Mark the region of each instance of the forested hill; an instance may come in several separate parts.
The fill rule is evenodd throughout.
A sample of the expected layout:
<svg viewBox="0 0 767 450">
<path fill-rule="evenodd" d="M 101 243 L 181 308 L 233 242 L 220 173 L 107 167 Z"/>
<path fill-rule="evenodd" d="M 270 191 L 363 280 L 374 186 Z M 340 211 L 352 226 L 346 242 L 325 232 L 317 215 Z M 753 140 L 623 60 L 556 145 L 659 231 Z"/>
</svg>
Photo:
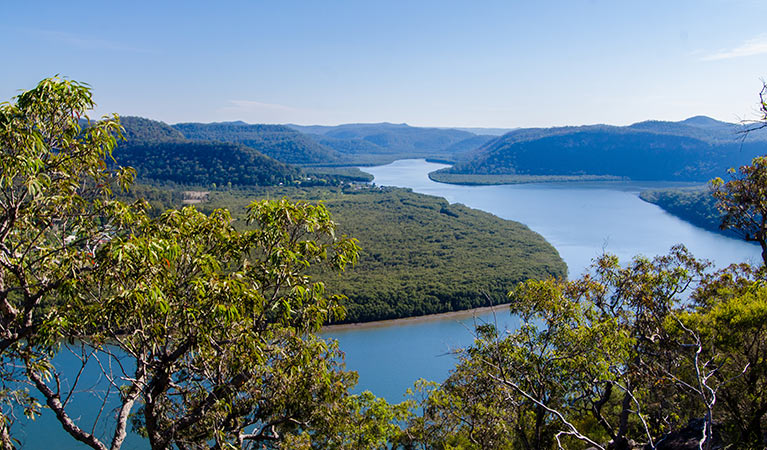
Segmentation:
<svg viewBox="0 0 767 450">
<path fill-rule="evenodd" d="M 217 141 L 241 144 L 253 148 L 266 155 L 282 162 L 292 164 L 327 164 L 339 162 L 342 158 L 337 151 L 321 144 L 288 127 L 280 125 L 255 125 L 242 122 L 226 122 L 222 123 L 181 123 L 172 126 L 190 140 Z"/>
<path fill-rule="evenodd" d="M 442 181 L 450 181 L 450 174 L 477 175 L 481 176 L 510 174 L 523 175 L 588 175 L 624 177 L 637 180 L 654 180 L 705 181 L 726 172 L 729 168 L 749 163 L 753 157 L 767 153 L 767 131 L 763 130 L 743 135 L 743 126 L 718 121 L 701 116 L 678 122 L 646 121 L 624 127 L 600 125 L 589 126 L 515 130 L 490 142 L 472 152 L 466 160 L 439 172 Z"/>
<path fill-rule="evenodd" d="M 286 125 L 303 133 L 323 145 L 334 149 L 343 155 L 344 162 L 357 164 L 384 163 L 403 158 L 433 158 L 447 160 L 455 160 L 457 156 L 466 151 L 481 146 L 495 137 L 480 135 L 456 129 L 413 127 L 406 124 L 374 123 L 371 124 L 347 124 L 335 126 L 303 126 L 290 124 Z"/>
<path fill-rule="evenodd" d="M 280 162 L 244 145 L 231 143 L 189 140 L 179 131 L 162 122 L 136 117 L 122 117 L 121 122 L 126 140 L 119 142 L 113 154 L 119 165 L 135 167 L 139 179 L 176 182 L 184 184 L 209 185 L 214 183 L 224 185 L 228 183 L 245 186 L 260 185 L 271 185 L 291 182 L 299 176 L 299 170 Z"/>
</svg>

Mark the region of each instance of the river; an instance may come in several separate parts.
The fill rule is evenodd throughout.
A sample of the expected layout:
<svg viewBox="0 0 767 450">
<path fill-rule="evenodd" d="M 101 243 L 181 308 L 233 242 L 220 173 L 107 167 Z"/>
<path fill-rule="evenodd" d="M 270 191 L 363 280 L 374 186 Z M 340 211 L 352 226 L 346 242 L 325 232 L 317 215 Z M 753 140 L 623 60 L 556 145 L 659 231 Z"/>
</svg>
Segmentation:
<svg viewBox="0 0 767 450">
<path fill-rule="evenodd" d="M 376 185 L 406 187 L 416 192 L 443 197 L 452 203 L 459 203 L 492 213 L 502 218 L 522 222 L 545 237 L 558 251 L 567 264 L 571 279 L 581 275 L 595 258 L 607 251 L 626 261 L 636 255 L 653 256 L 666 253 L 675 244 L 684 243 L 696 257 L 708 259 L 720 267 L 736 262 L 758 262 L 760 253 L 757 246 L 698 228 L 667 213 L 655 205 L 643 201 L 637 196 L 642 189 L 672 186 L 670 183 L 610 182 L 552 183 L 487 186 L 466 186 L 437 183 L 428 179 L 428 173 L 446 166 L 419 160 L 401 160 L 388 165 L 362 168 L 373 175 Z M 475 316 L 469 314 L 461 318 L 451 316 L 413 322 L 394 321 L 374 326 L 326 332 L 325 336 L 337 339 L 346 356 L 347 367 L 358 372 L 360 377 L 358 390 L 369 390 L 392 401 L 402 401 L 404 392 L 419 378 L 442 382 L 455 364 L 454 350 L 471 344 L 474 321 L 490 321 L 507 328 L 515 327 L 515 320 L 504 310 Z"/>
<path fill-rule="evenodd" d="M 684 243 L 696 256 L 714 261 L 718 267 L 734 262 L 759 261 L 759 247 L 697 228 L 668 214 L 658 207 L 640 200 L 637 194 L 644 188 L 669 186 L 661 183 L 604 182 L 598 183 L 563 183 L 487 186 L 464 186 L 435 183 L 428 179 L 429 172 L 445 166 L 420 160 L 403 160 L 387 165 L 362 169 L 374 175 L 376 184 L 411 188 L 416 192 L 444 197 L 452 203 L 456 202 L 492 213 L 500 217 L 525 223 L 555 246 L 568 265 L 570 277 L 581 275 L 595 257 L 606 251 L 626 260 L 639 253 L 649 256 L 666 253 L 675 243 Z M 455 350 L 472 343 L 472 328 L 476 322 L 490 321 L 507 328 L 513 328 L 516 322 L 505 309 L 493 313 L 453 315 L 382 323 L 325 331 L 323 336 L 337 339 L 346 356 L 347 367 L 360 373 L 357 391 L 368 390 L 393 402 L 403 400 L 405 391 L 419 378 L 437 381 L 444 380 L 455 363 Z M 83 448 L 66 435 L 50 412 L 46 411 L 43 417 L 16 430 L 24 448 Z M 84 419 L 98 410 L 102 393 L 95 391 L 77 407 Z M 131 433 L 123 449 L 146 449 L 146 442 Z M 102 386 L 98 369 L 94 369 L 93 379 L 87 385 Z M 74 355 L 63 352 L 57 358 L 74 359 Z M 105 425 L 99 432 L 109 433 Z"/>
</svg>

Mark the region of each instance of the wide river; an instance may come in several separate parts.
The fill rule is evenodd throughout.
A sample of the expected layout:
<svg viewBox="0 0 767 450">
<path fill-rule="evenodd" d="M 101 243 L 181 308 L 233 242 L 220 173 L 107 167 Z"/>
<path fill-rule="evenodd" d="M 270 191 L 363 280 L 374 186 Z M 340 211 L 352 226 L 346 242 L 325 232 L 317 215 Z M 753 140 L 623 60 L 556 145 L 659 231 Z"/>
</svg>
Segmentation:
<svg viewBox="0 0 767 450">
<path fill-rule="evenodd" d="M 644 188 L 668 186 L 656 183 L 566 183 L 487 186 L 463 186 L 435 183 L 428 179 L 427 173 L 445 166 L 418 160 L 402 160 L 388 165 L 362 169 L 376 176 L 374 182 L 379 185 L 407 187 L 417 192 L 444 197 L 452 203 L 456 202 L 492 213 L 500 217 L 525 223 L 555 246 L 567 264 L 571 278 L 581 275 L 594 258 L 605 252 L 613 253 L 625 261 L 638 254 L 649 256 L 666 253 L 673 244 L 683 243 L 698 257 L 711 260 L 719 267 L 735 262 L 758 262 L 758 247 L 697 228 L 666 213 L 658 207 L 640 200 L 637 194 Z M 453 316 L 388 322 L 326 331 L 324 336 L 337 339 L 346 356 L 347 367 L 360 373 L 358 391 L 369 390 L 394 402 L 404 399 L 404 392 L 420 378 L 436 381 L 444 380 L 455 363 L 454 350 L 471 344 L 473 324 L 480 321 L 496 322 L 500 327 L 513 327 L 516 321 L 503 309 L 493 314 Z M 66 435 L 51 413 L 47 411 L 40 419 L 17 429 L 23 448 L 83 448 Z M 97 391 L 76 404 L 84 419 L 99 409 L 101 395 Z M 123 449 L 147 449 L 147 442 L 131 433 Z M 87 385 L 102 386 L 103 382 L 94 371 Z M 57 359 L 74 359 L 64 351 Z M 109 426 L 95 430 L 107 434 Z"/>
<path fill-rule="evenodd" d="M 529 184 L 488 186 L 466 186 L 437 183 L 428 179 L 428 173 L 446 166 L 419 160 L 401 160 L 388 165 L 362 169 L 374 175 L 376 185 L 406 187 L 416 192 L 443 197 L 452 203 L 459 203 L 492 213 L 502 218 L 520 222 L 544 236 L 558 251 L 567 264 L 571 279 L 583 274 L 593 259 L 605 252 L 613 253 L 625 262 L 636 255 L 653 256 L 666 253 L 677 243 L 684 243 L 696 257 L 708 259 L 720 267 L 736 262 L 758 262 L 760 253 L 757 246 L 698 228 L 667 213 L 655 205 L 643 201 L 637 196 L 642 189 L 671 186 L 667 183 L 606 182 Z M 473 324 L 477 321 L 494 321 L 501 327 L 514 327 L 514 319 L 504 310 L 477 316 L 469 314 L 461 318 L 452 317 L 415 321 L 393 321 L 381 324 L 326 332 L 326 336 L 337 339 L 346 356 L 347 367 L 360 373 L 358 390 L 369 390 L 392 401 L 402 401 L 405 390 L 420 378 L 436 381 L 444 380 L 455 363 L 454 350 L 471 344 Z"/>
</svg>

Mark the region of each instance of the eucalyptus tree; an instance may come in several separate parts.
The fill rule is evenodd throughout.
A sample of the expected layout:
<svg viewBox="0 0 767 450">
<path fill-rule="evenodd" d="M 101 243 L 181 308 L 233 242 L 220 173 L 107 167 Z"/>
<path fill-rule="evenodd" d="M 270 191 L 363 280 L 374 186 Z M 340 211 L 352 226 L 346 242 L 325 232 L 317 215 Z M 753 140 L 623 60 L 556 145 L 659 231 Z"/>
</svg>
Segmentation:
<svg viewBox="0 0 767 450">
<path fill-rule="evenodd" d="M 255 201 L 248 210 L 250 227 L 242 232 L 235 229 L 228 211 L 218 209 L 207 216 L 190 207 L 168 211 L 154 219 L 141 211 L 127 212 L 124 232 L 114 236 L 95 254 L 95 268 L 77 289 L 62 294 L 81 314 L 76 331 L 92 350 L 83 353 L 98 360 L 113 394 L 114 432 L 108 444 L 71 420 L 61 420 L 68 433 L 96 449 L 119 448 L 130 426 L 148 438 L 151 448 L 293 448 L 345 448 L 342 441 L 356 434 L 339 432 L 355 420 L 369 429 L 365 437 L 370 445 L 355 448 L 380 448 L 399 429 L 390 421 L 404 414 L 405 407 L 389 409 L 389 405 L 368 395 L 350 397 L 348 389 L 356 383 L 356 374 L 343 370 L 342 358 L 335 344 L 314 335 L 326 321 L 344 314 L 338 296 L 325 294 L 323 283 L 312 278 L 307 269 L 326 266 L 328 277 L 356 260 L 358 247 L 353 239 L 334 237 L 334 224 L 324 206 L 282 201 Z M 59 383 L 47 383 L 39 371 L 29 371 L 29 375 L 58 417 L 69 418 L 67 404 L 54 403 L 79 387 L 60 388 Z M 55 379 L 59 379 L 55 368 L 49 369 Z"/>
<path fill-rule="evenodd" d="M 94 104 L 89 88 L 83 84 L 58 78 L 42 80 L 35 88 L 17 95 L 12 102 L 0 103 L 0 355 L 2 359 L 3 407 L 0 419 L 0 436 L 4 448 L 13 446 L 9 429 L 15 415 L 11 406 L 21 404 L 25 415 L 32 416 L 37 413 L 39 405 L 12 381 L 20 376 L 18 362 L 39 348 L 55 345 L 65 321 L 56 305 L 56 291 L 93 268 L 92 253 L 113 226 L 115 211 L 121 207 L 110 198 L 115 179 L 125 186 L 132 178 L 132 171 L 126 169 L 111 171 L 106 164 L 119 133 L 117 117 L 106 117 L 96 123 L 89 123 L 86 113 Z"/>
<path fill-rule="evenodd" d="M 463 352 L 458 366 L 445 383 L 430 390 L 420 403 L 422 413 L 410 421 L 405 441 L 411 448 L 486 448 L 489 441 L 494 448 L 526 449 L 575 448 L 583 446 L 605 449 L 629 449 L 633 442 L 644 442 L 654 449 L 654 443 L 664 431 L 677 428 L 702 410 L 701 402 L 676 387 L 670 376 L 693 385 L 687 365 L 676 365 L 667 361 L 680 361 L 679 352 L 688 351 L 667 338 L 668 319 L 682 312 L 679 295 L 700 279 L 707 265 L 696 260 L 682 247 L 675 247 L 669 255 L 651 260 L 639 257 L 623 267 L 614 256 L 606 255 L 596 260 L 591 274 L 573 281 L 551 279 L 542 281 L 532 280 L 522 283 L 510 293 L 511 312 L 519 316 L 521 323 L 517 329 L 503 332 L 491 324 L 479 326 L 476 342 Z"/>
</svg>

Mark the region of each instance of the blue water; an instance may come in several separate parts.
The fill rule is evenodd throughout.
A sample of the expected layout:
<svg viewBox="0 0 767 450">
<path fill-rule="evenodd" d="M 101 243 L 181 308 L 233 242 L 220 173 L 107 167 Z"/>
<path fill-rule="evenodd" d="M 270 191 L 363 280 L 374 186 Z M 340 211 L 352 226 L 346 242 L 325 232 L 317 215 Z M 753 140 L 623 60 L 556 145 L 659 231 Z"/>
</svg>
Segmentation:
<svg viewBox="0 0 767 450">
<path fill-rule="evenodd" d="M 429 180 L 427 173 L 446 166 L 418 160 L 402 160 L 388 165 L 362 169 L 374 175 L 376 185 L 410 187 L 416 192 L 444 197 L 449 201 L 490 212 L 500 217 L 521 222 L 542 235 L 555 246 L 567 264 L 571 278 L 581 275 L 595 258 L 605 252 L 613 253 L 625 261 L 639 254 L 650 256 L 667 253 L 674 244 L 684 243 L 696 257 L 708 259 L 720 267 L 736 262 L 758 262 L 760 253 L 757 246 L 700 229 L 667 213 L 660 208 L 639 199 L 641 189 L 670 186 L 665 183 L 608 182 L 531 184 L 491 186 L 462 186 L 437 183 Z M 393 322 L 389 325 L 335 332 L 326 332 L 326 336 L 338 339 L 341 348 L 346 354 L 347 367 L 359 372 L 360 378 L 358 389 L 369 389 L 393 402 L 403 399 L 403 394 L 419 377 L 442 382 L 456 362 L 455 358 L 446 354 L 457 348 L 471 344 L 473 337 L 471 331 L 474 320 L 496 322 L 502 327 L 514 328 L 515 320 L 502 311 L 477 317 L 438 319 L 415 324 Z"/>
<path fill-rule="evenodd" d="M 403 160 L 389 165 L 362 169 L 374 175 L 376 184 L 411 188 L 417 192 L 435 195 L 526 224 L 554 245 L 568 265 L 571 278 L 582 274 L 594 258 L 607 251 L 627 260 L 638 253 L 650 256 L 666 253 L 673 244 L 684 243 L 698 257 L 709 259 L 721 267 L 733 262 L 758 262 L 759 252 L 756 246 L 697 228 L 668 214 L 656 206 L 639 200 L 638 193 L 643 188 L 668 186 L 661 183 L 575 183 L 492 186 L 461 186 L 436 183 L 428 179 L 427 173 L 445 166 L 418 160 Z M 444 380 L 455 363 L 455 350 L 472 343 L 472 329 L 477 322 L 494 322 L 501 328 L 514 328 L 517 322 L 504 310 L 475 317 L 471 312 L 461 317 L 437 318 L 414 322 L 404 321 L 325 332 L 324 336 L 337 339 L 346 356 L 347 368 L 358 371 L 360 378 L 357 390 L 369 390 L 392 401 L 402 401 L 406 389 L 420 378 L 436 381 Z M 42 448 L 83 449 L 63 432 L 49 410 L 37 422 L 25 425 L 17 436 L 22 439 L 23 448 Z M 106 392 L 106 381 L 98 376 L 90 372 L 76 400 L 76 415 L 86 424 L 98 409 Z M 148 448 L 141 439 L 132 434 L 123 449 Z M 106 438 L 111 428 L 102 422 L 96 430 Z M 76 362 L 73 354 L 63 353 L 58 357 Z M 104 414 L 111 414 L 108 407 Z"/>
</svg>

